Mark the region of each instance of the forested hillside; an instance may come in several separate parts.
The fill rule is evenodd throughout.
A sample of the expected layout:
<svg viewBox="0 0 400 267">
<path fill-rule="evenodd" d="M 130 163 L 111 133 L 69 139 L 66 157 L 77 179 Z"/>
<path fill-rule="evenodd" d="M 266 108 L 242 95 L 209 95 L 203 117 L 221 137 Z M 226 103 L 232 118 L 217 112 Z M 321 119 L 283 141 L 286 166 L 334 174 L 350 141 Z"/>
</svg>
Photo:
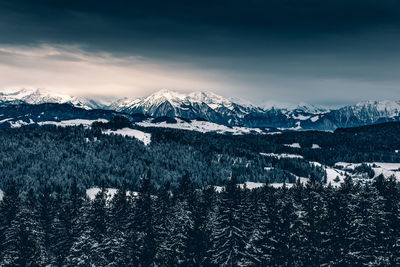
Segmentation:
<svg viewBox="0 0 400 267">
<path fill-rule="evenodd" d="M 153 182 L 158 187 L 169 181 L 174 189 L 183 174 L 188 173 L 196 187 L 211 185 L 224 185 L 234 174 L 240 182 L 248 181 L 261 182 L 284 182 L 294 183 L 298 177 L 308 178 L 312 176 L 321 181 L 325 182 L 325 171 L 308 161 L 314 161 L 330 165 L 340 161 L 353 162 L 370 162 L 374 161 L 393 162 L 400 162 L 400 154 L 395 152 L 400 143 L 398 132 L 399 124 L 395 123 L 329 132 L 294 132 L 277 135 L 252 135 L 234 136 L 169 129 L 153 128 L 138 128 L 151 134 L 151 141 L 149 145 L 145 145 L 135 138 L 102 134 L 103 127 L 115 128 L 120 125 L 112 122 L 105 125 L 95 125 L 91 128 L 75 127 L 35 126 L 0 130 L 0 189 L 10 180 L 16 180 L 26 192 L 30 188 L 38 189 L 47 184 L 53 191 L 58 187 L 64 189 L 69 186 L 73 178 L 77 179 L 80 189 L 95 186 L 119 187 L 124 182 L 130 190 L 136 190 L 141 177 L 150 169 L 153 174 Z M 291 153 L 305 157 L 289 158 L 268 157 L 259 153 Z M 312 148 L 312 144 L 318 144 L 318 149 Z M 299 146 L 287 146 L 296 142 Z"/>
</svg>

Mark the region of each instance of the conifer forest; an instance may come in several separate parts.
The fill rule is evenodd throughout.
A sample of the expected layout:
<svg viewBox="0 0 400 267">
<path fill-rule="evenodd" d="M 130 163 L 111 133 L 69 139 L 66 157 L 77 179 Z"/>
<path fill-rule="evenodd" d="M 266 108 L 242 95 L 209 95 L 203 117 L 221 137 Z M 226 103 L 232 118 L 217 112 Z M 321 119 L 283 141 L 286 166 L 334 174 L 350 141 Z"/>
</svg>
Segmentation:
<svg viewBox="0 0 400 267">
<path fill-rule="evenodd" d="M 145 145 L 134 138 L 103 134 L 99 127 L 25 127 L 1 130 L 0 140 L 2 200 L 0 204 L 0 266 L 396 266 L 400 264 L 400 189 L 394 176 L 376 175 L 374 167 L 363 162 L 384 160 L 388 162 L 398 162 L 398 154 L 392 151 L 391 143 L 398 142 L 397 122 L 380 125 L 338 130 L 334 132 L 291 132 L 278 135 L 252 136 L 235 136 L 197 133 L 188 131 L 152 128 L 145 129 L 153 135 L 150 145 Z M 345 174 L 342 182 L 334 186 L 328 180 L 328 166 L 333 161 L 360 162 L 354 170 L 342 170 Z M 268 153 L 297 153 L 303 157 L 291 158 L 264 156 Z M 283 145 L 292 142 L 300 143 L 302 148 L 294 148 Z M 317 140 L 322 148 L 317 150 L 309 148 Z M 263 185 L 248 189 L 246 181 Z M 98 188 L 90 198 L 87 193 L 87 188 Z M 317 159 L 321 164 L 309 164 Z"/>
</svg>

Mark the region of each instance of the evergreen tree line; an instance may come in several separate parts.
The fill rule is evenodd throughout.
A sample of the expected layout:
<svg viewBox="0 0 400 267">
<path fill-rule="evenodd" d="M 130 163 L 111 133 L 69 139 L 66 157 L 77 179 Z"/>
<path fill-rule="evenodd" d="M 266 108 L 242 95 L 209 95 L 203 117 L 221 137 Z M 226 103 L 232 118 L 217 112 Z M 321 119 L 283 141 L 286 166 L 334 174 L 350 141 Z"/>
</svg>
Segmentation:
<svg viewBox="0 0 400 267">
<path fill-rule="evenodd" d="M 9 182 L 0 205 L 0 266 L 398 266 L 400 262 L 400 192 L 393 177 L 386 179 L 382 176 L 377 177 L 373 183 L 361 185 L 349 178 L 339 187 L 324 186 L 313 176 L 305 186 L 298 182 L 291 187 L 274 188 L 268 185 L 252 190 L 239 187 L 237 177 L 233 176 L 222 191 L 218 192 L 212 187 L 196 189 L 188 174 L 184 174 L 175 190 L 171 190 L 168 182 L 159 188 L 153 185 L 150 171 L 142 180 L 138 192 L 129 192 L 123 184 L 112 198 L 104 187 L 92 200 L 84 197 L 74 178 L 67 195 L 52 191 L 46 185 L 38 192 L 31 190 L 22 193 L 16 182 Z"/>
</svg>

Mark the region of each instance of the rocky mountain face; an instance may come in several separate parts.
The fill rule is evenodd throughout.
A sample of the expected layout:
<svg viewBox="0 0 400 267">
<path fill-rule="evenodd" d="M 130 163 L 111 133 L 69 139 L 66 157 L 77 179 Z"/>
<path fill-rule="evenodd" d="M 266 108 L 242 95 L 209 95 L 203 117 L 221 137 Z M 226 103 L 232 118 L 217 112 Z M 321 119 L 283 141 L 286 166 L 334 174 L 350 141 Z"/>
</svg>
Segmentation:
<svg viewBox="0 0 400 267">
<path fill-rule="evenodd" d="M 50 93 L 42 90 L 21 90 L 0 94 L 0 106 L 6 106 L 18 104 L 36 104 L 49 103 L 68 104 L 72 106 L 88 110 L 95 109 L 111 110 L 128 114 L 141 114 L 153 117 L 179 117 L 185 119 L 193 119 L 200 118 L 215 123 L 228 126 L 241 126 L 257 128 L 269 127 L 298 130 L 312 129 L 317 130 L 333 130 L 340 127 L 348 127 L 365 125 L 383 122 L 400 121 L 400 101 L 368 101 L 332 110 L 302 103 L 296 106 L 276 106 L 272 105 L 261 107 L 239 99 L 229 99 L 210 92 L 196 92 L 187 94 L 166 90 L 162 90 L 143 98 L 135 99 L 124 98 L 113 102 L 109 105 L 105 105 L 90 99 L 69 96 Z"/>
</svg>

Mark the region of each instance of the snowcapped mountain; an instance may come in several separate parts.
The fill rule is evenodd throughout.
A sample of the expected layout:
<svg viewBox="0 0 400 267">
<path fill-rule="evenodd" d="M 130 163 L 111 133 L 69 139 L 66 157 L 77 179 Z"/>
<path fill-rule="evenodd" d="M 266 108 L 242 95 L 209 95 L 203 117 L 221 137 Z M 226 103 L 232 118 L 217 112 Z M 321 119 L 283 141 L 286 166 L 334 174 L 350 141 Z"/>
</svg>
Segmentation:
<svg viewBox="0 0 400 267">
<path fill-rule="evenodd" d="M 344 107 L 338 110 L 345 118 L 350 120 L 353 116 L 360 120 L 367 123 L 369 122 L 378 120 L 382 118 L 392 118 L 396 117 L 400 115 L 400 101 L 382 100 L 384 101 L 370 101 L 360 102 L 355 105 L 351 106 Z"/>
<path fill-rule="evenodd" d="M 332 110 L 328 112 L 315 114 L 315 116 L 311 118 L 312 121 L 305 121 L 301 124 L 302 128 L 313 129 L 332 130 L 341 127 L 350 127 L 394 121 L 400 121 L 400 101 L 393 101 L 385 100 L 383 101 L 366 101 Z"/>
<path fill-rule="evenodd" d="M 370 124 L 383 122 L 398 121 L 400 120 L 400 101 L 382 100 L 384 101 L 366 101 L 358 103 L 354 105 L 347 106 L 334 110 L 327 114 L 327 118 L 335 123 L 336 127 L 345 127 L 358 126 Z"/>
<path fill-rule="evenodd" d="M 123 112 L 131 113 L 140 113 L 156 117 L 168 116 L 169 117 L 181 117 L 189 119 L 200 118 L 206 119 L 217 123 L 233 125 L 240 123 L 240 119 L 252 112 L 263 111 L 257 107 L 250 104 L 243 104 L 244 100 L 240 104 L 231 100 L 210 92 L 194 92 L 189 94 L 185 94 L 173 91 L 166 90 L 162 90 L 148 96 L 138 99 L 131 100 L 126 98 L 118 100 L 110 105 L 108 108 Z"/>
<path fill-rule="evenodd" d="M 268 103 L 262 106 L 257 106 L 245 100 L 232 98 L 225 98 L 211 92 L 195 92 L 186 94 L 168 90 L 161 90 L 146 97 L 135 99 L 124 98 L 113 102 L 109 105 L 85 98 L 52 93 L 44 90 L 31 90 L 23 89 L 15 91 L 0 92 L 0 106 L 4 107 L 13 104 L 36 104 L 49 103 L 68 104 L 72 106 L 88 110 L 95 109 L 106 109 L 131 114 L 141 114 L 155 118 L 160 117 L 179 117 L 185 119 L 192 119 L 201 118 L 213 123 L 232 127 L 237 126 L 260 128 L 267 127 L 300 130 L 333 130 L 340 127 L 350 127 L 392 121 L 400 121 L 400 101 L 367 101 L 331 110 L 323 107 L 301 103 L 293 105 L 285 105 L 273 103 Z"/>
<path fill-rule="evenodd" d="M 41 89 L 21 89 L 12 91 L 0 92 L 0 105 L 19 104 L 40 104 L 47 103 L 70 104 L 76 107 L 87 109 L 91 109 L 104 108 L 104 106 L 100 104 L 93 100 L 80 97 L 75 97 L 67 95 L 59 94 L 48 91 Z"/>
<path fill-rule="evenodd" d="M 261 105 L 261 107 L 265 110 L 275 109 L 284 110 L 290 113 L 294 111 L 310 113 L 316 113 L 314 114 L 323 113 L 329 111 L 329 109 L 325 107 L 317 105 L 308 104 L 308 103 L 301 102 L 297 104 L 291 104 L 268 101 Z"/>
<path fill-rule="evenodd" d="M 368 101 L 332 110 L 319 106 L 302 103 L 295 105 L 286 105 L 271 103 L 267 103 L 260 107 L 243 100 L 230 98 L 225 98 L 211 92 L 196 92 L 187 94 L 166 90 L 161 90 L 149 96 L 138 99 L 122 99 L 113 103 L 109 108 L 115 110 L 132 114 L 139 113 L 155 117 L 180 117 L 188 119 L 202 118 L 215 123 L 231 126 L 262 127 L 272 127 L 290 129 L 304 129 L 331 130 L 341 127 L 348 127 L 383 122 L 400 120 L 399 116 L 400 106 L 400 101 Z"/>
</svg>

